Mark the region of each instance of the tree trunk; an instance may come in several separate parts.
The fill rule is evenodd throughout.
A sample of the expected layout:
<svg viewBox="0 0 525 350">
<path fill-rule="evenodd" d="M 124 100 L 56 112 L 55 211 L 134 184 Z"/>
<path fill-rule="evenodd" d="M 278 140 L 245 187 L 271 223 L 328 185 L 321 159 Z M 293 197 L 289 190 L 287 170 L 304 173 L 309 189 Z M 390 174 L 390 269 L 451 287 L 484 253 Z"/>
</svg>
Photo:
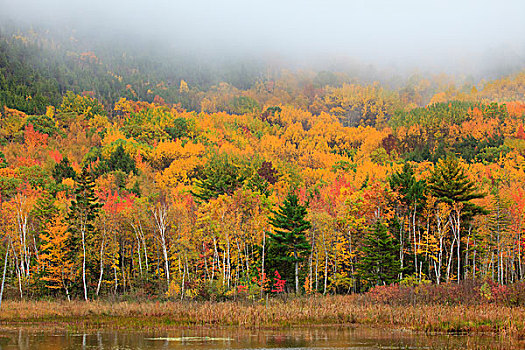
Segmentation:
<svg viewBox="0 0 525 350">
<path fill-rule="evenodd" d="M 264 294 L 264 290 L 265 274 L 265 232 L 263 229 L 262 252 L 261 271 L 261 282 L 260 297 L 262 298 Z"/>
<path fill-rule="evenodd" d="M 101 284 L 103 276 L 104 266 L 104 261 L 103 257 L 105 240 L 103 239 L 101 243 L 100 256 L 100 269 L 99 280 L 97 285 L 96 294 L 98 297 L 100 290 Z"/>
<path fill-rule="evenodd" d="M 85 233 L 85 228 L 83 225 L 81 228 L 82 244 L 83 252 L 82 273 L 83 284 L 84 296 L 85 301 L 89 300 L 88 299 L 87 289 L 86 278 L 86 254 Z"/>
<path fill-rule="evenodd" d="M 3 296 L 4 287 L 6 274 L 8 257 L 9 251 L 9 245 L 7 246 L 4 264 L 3 274 L 2 279 L 0 290 L 0 310 Z"/>
</svg>

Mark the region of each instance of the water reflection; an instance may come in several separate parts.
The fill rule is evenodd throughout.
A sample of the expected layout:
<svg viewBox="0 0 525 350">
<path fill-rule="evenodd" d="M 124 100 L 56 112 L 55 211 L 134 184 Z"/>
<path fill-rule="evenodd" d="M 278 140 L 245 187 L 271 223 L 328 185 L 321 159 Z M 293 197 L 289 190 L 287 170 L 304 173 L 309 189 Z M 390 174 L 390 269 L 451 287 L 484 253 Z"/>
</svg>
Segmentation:
<svg viewBox="0 0 525 350">
<path fill-rule="evenodd" d="M 442 335 L 428 336 L 403 331 L 367 328 L 332 328 L 320 327 L 316 328 L 272 331 L 251 331 L 226 329 L 216 330 L 205 328 L 150 332 L 98 331 L 82 333 L 70 333 L 61 331 L 11 330 L 0 330 L 0 350 L 17 349 L 22 350 L 37 349 L 41 350 L 92 349 L 230 349 L 358 349 L 366 350 L 373 349 L 522 349 L 525 344 L 492 336 L 446 336 Z"/>
</svg>

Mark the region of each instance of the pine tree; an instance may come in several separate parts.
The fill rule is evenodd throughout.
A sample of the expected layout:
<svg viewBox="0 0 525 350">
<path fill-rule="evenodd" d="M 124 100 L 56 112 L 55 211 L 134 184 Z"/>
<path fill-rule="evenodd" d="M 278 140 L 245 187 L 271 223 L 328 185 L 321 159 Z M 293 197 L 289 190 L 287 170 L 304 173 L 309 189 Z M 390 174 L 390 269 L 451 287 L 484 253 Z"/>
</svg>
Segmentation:
<svg viewBox="0 0 525 350">
<path fill-rule="evenodd" d="M 94 222 L 98 214 L 101 204 L 97 202 L 97 199 L 94 192 L 94 181 L 92 175 L 84 168 L 78 180 L 75 192 L 75 199 L 71 204 L 70 211 L 67 220 L 70 224 L 69 230 L 71 234 L 69 241 L 70 248 L 72 252 L 77 252 L 80 244 L 82 249 L 81 253 L 82 267 L 82 279 L 84 298 L 87 301 L 88 295 L 86 276 L 86 263 L 89 246 L 89 242 L 92 241 L 94 233 Z M 78 261 L 80 257 L 76 256 L 74 261 Z"/>
<path fill-rule="evenodd" d="M 76 173 L 72 167 L 71 166 L 68 158 L 67 157 L 63 157 L 61 161 L 59 163 L 55 164 L 55 166 L 52 172 L 53 178 L 55 179 L 56 183 L 61 183 L 63 179 L 70 178 L 74 180 L 76 179 Z"/>
<path fill-rule="evenodd" d="M 123 145 L 119 145 L 111 154 L 109 158 L 106 161 L 108 171 L 116 171 L 120 170 L 127 174 L 132 173 L 137 174 L 138 172 L 135 161 L 124 149 Z"/>
<path fill-rule="evenodd" d="M 401 264 L 401 269 L 400 278 L 402 278 L 404 272 L 409 272 L 405 266 L 405 252 L 410 251 L 409 246 L 413 248 L 411 252 L 413 256 L 415 271 L 417 274 L 418 264 L 418 258 L 415 233 L 417 223 L 416 219 L 421 213 L 424 205 L 426 185 L 423 180 L 417 180 L 415 176 L 413 167 L 406 161 L 401 171 L 392 174 L 389 178 L 390 187 L 399 194 L 399 204 L 397 208 L 393 226 L 398 228 L 399 238 L 399 256 Z M 411 232 L 413 233 L 413 241 L 410 237 Z M 408 227 L 407 231 L 404 227 Z"/>
<path fill-rule="evenodd" d="M 390 187 L 398 192 L 401 196 L 401 200 L 405 205 L 409 207 L 420 202 L 424 199 L 425 184 L 424 181 L 416 180 L 413 168 L 407 161 L 403 167 L 402 171 L 397 172 L 390 176 L 389 181 Z"/>
<path fill-rule="evenodd" d="M 445 159 L 440 159 L 438 163 L 435 167 L 428 181 L 428 188 L 431 194 L 440 201 L 452 205 L 460 203 L 463 205 L 463 214 L 466 218 L 470 218 L 476 214 L 485 212 L 482 208 L 470 202 L 472 199 L 483 198 L 484 194 L 477 192 L 477 185 L 467 177 L 461 164 L 455 156 L 450 156 Z"/>
<path fill-rule="evenodd" d="M 379 285 L 385 285 L 395 282 L 400 271 L 400 263 L 398 255 L 398 244 L 393 236 L 390 235 L 386 226 L 382 223 L 378 221 L 368 233 L 365 237 L 362 249 L 362 256 L 358 265 L 358 274 L 361 279 L 365 281 L 368 287 Z"/>
<path fill-rule="evenodd" d="M 218 154 L 211 157 L 202 171 L 198 176 L 195 183 L 196 189 L 193 193 L 194 196 L 205 201 L 215 198 L 223 194 L 227 194 L 231 195 L 242 184 L 245 179 L 245 176 L 242 172 L 239 166 L 235 164 L 233 159 L 227 155 L 220 155 Z"/>
<path fill-rule="evenodd" d="M 463 167 L 457 158 L 453 156 L 449 156 L 445 159 L 440 159 L 436 165 L 428 181 L 428 188 L 430 193 L 440 202 L 450 205 L 453 209 L 449 217 L 450 226 L 454 236 L 451 245 L 451 255 L 454 242 L 456 246 L 457 274 L 458 283 L 461 278 L 461 258 L 463 248 L 461 242 L 462 232 L 464 225 L 461 223 L 470 221 L 474 215 L 487 213 L 485 209 L 471 202 L 471 200 L 484 197 L 484 194 L 477 192 L 477 186 L 473 181 L 469 180 L 464 171 Z"/>
<path fill-rule="evenodd" d="M 7 162 L 5 158 L 5 156 L 0 150 L 0 169 L 2 168 L 6 168 L 8 166 Z"/>
<path fill-rule="evenodd" d="M 306 239 L 305 232 L 312 226 L 305 218 L 307 214 L 307 207 L 300 204 L 296 194 L 290 193 L 277 211 L 272 211 L 273 217 L 270 218 L 271 225 L 275 228 L 274 233 L 269 233 L 271 249 L 270 250 L 274 256 L 268 257 L 275 260 L 276 265 L 283 267 L 282 271 L 289 271 L 291 264 L 294 268 L 295 286 L 296 295 L 299 293 L 299 263 L 304 260 L 304 256 L 309 253 L 311 248 Z"/>
</svg>

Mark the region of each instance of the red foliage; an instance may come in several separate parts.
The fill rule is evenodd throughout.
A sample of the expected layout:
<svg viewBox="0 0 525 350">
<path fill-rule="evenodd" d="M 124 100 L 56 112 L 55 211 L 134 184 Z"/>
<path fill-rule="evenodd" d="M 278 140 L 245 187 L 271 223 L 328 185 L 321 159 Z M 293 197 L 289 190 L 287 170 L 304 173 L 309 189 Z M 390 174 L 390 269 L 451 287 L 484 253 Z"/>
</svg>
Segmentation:
<svg viewBox="0 0 525 350">
<path fill-rule="evenodd" d="M 33 124 L 29 124 L 25 129 L 24 134 L 24 138 L 26 145 L 33 148 L 37 146 L 39 146 L 43 147 L 47 145 L 47 141 L 49 135 L 40 133 L 39 132 L 34 130 Z"/>
<path fill-rule="evenodd" d="M 58 150 L 52 150 L 50 151 L 49 152 L 49 156 L 57 163 L 58 163 L 64 158 Z"/>
<path fill-rule="evenodd" d="M 106 212 L 114 215 L 132 207 L 135 199 L 135 195 L 127 193 L 125 194 L 120 194 L 116 192 L 112 193 L 109 189 L 105 191 L 97 194 L 102 203 L 103 201 L 103 208 Z"/>
<path fill-rule="evenodd" d="M 264 291 L 270 290 L 271 286 L 270 287 L 271 280 L 268 278 L 267 277 L 266 273 L 262 273 L 258 268 L 259 272 L 258 277 L 255 277 L 255 275 L 252 279 L 252 282 L 263 288 Z"/>
<path fill-rule="evenodd" d="M 518 128 L 516 136 L 518 139 L 525 140 L 525 132 L 522 124 L 520 124 Z"/>
<path fill-rule="evenodd" d="M 159 95 L 155 95 L 154 100 L 153 102 L 157 105 L 162 105 L 162 106 L 166 105 L 165 100 L 161 97 Z"/>
<path fill-rule="evenodd" d="M 271 292 L 276 293 L 280 293 L 284 292 L 284 287 L 286 283 L 286 280 L 282 279 L 281 276 L 277 270 L 276 269 L 274 274 L 275 274 L 273 287 L 271 291 Z"/>
<path fill-rule="evenodd" d="M 25 157 L 21 156 L 16 158 L 16 165 L 20 167 L 30 167 L 36 165 L 40 165 L 40 162 L 35 159 L 34 159 L 29 156 Z"/>
<path fill-rule="evenodd" d="M 375 287 L 365 294 L 365 298 L 376 303 L 403 305 L 412 304 L 464 304 L 475 305 L 487 303 L 492 303 L 502 305 L 525 305 L 525 282 L 520 282 L 509 285 L 501 285 L 489 280 L 488 282 L 467 280 L 460 283 L 447 283 L 436 285 L 403 286 L 396 284 Z"/>
</svg>

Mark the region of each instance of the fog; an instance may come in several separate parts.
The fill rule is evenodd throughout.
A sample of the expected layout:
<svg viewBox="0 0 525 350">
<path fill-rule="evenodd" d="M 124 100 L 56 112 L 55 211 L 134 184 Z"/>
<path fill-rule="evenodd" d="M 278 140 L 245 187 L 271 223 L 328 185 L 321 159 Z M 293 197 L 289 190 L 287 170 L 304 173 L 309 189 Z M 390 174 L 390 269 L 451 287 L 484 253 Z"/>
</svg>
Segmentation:
<svg viewBox="0 0 525 350">
<path fill-rule="evenodd" d="M 452 73 L 494 75 L 516 71 L 525 67 L 525 0 L 439 0 L 364 0 L 354 1 L 332 0 L 255 0 L 251 1 L 231 0 L 205 0 L 175 1 L 161 0 L 139 1 L 135 0 L 47 1 L 0 0 L 0 21 L 54 27 L 66 26 L 77 28 L 80 33 L 131 43 L 154 43 L 174 52 L 192 54 L 208 60 L 255 59 L 292 63 L 298 66 L 314 66 L 320 69 L 336 69 L 351 61 L 384 69 L 406 71 L 426 70 Z"/>
</svg>

